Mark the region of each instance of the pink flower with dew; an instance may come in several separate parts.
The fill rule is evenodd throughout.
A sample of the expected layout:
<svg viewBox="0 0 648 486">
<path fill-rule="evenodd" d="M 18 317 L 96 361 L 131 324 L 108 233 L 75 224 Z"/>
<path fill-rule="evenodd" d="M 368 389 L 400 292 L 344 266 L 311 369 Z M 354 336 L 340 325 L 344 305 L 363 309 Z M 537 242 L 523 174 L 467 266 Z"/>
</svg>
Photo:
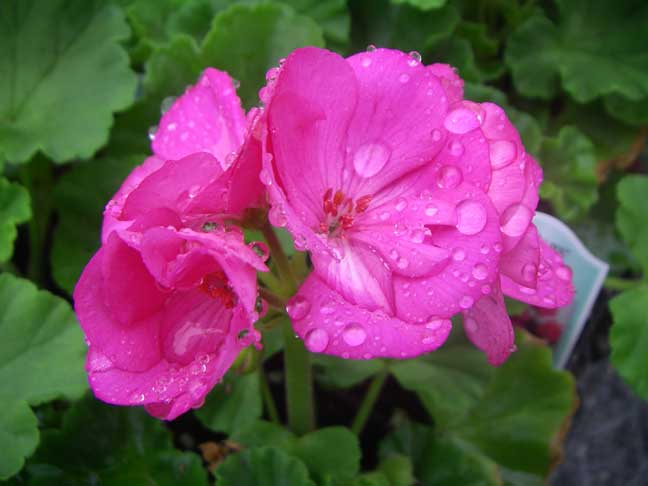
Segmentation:
<svg viewBox="0 0 648 486">
<path fill-rule="evenodd" d="M 155 154 L 134 170 L 106 207 L 101 247 L 84 270 L 74 292 L 75 309 L 89 346 L 86 367 L 91 387 L 97 397 L 109 403 L 124 405 L 144 405 L 151 415 L 170 420 L 202 404 L 206 395 L 222 377 L 244 347 L 260 339 L 252 324 L 258 319 L 256 271 L 266 271 L 267 250 L 262 244 L 246 245 L 241 230 L 226 223 L 262 198 L 262 187 L 257 181 L 261 146 L 247 134 L 244 115 L 230 79 L 223 73 L 209 68 L 196 86 L 189 88 L 164 116 L 153 145 Z M 230 190 L 234 184 L 247 184 L 245 193 Z"/>
<path fill-rule="evenodd" d="M 425 66 L 416 57 L 385 48 L 344 58 L 322 49 L 304 48 L 291 53 L 263 92 L 267 107 L 267 129 L 261 178 L 268 190 L 271 223 L 291 231 L 296 249 L 311 251 L 314 270 L 287 306 L 295 329 L 310 350 L 359 360 L 377 357 L 411 357 L 438 348 L 451 331 L 450 317 L 462 311 L 467 335 L 485 353 L 492 364 L 501 364 L 513 350 L 513 330 L 505 310 L 502 292 L 533 304 L 553 307 L 568 304 L 573 293 L 569 271 L 558 256 L 539 238 L 531 220 L 537 203 L 542 170 L 524 151 L 518 135 L 500 108 L 490 103 L 477 104 L 463 99 L 463 83 L 448 65 Z"/>
</svg>

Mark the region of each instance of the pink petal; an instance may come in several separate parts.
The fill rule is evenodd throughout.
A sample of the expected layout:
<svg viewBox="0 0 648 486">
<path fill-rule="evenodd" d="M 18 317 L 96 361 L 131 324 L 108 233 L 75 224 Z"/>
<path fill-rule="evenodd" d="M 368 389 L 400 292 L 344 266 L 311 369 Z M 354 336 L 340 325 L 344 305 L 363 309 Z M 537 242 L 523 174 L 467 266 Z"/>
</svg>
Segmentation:
<svg viewBox="0 0 648 486">
<path fill-rule="evenodd" d="M 461 179 L 486 192 L 490 184 L 492 170 L 489 161 L 489 148 L 480 130 L 472 130 L 464 134 L 457 134 L 446 132 L 444 149 L 435 157 L 434 162 L 438 169 L 434 184 L 444 185 L 444 176 L 453 168 L 458 168 L 461 172 Z"/>
<path fill-rule="evenodd" d="M 448 104 L 451 105 L 462 100 L 463 98 L 463 90 L 464 82 L 457 74 L 455 68 L 447 64 L 435 63 L 426 68 L 439 79 L 446 95 Z"/>
<path fill-rule="evenodd" d="M 502 255 L 500 262 L 500 273 L 506 276 L 518 284 L 532 288 L 536 288 L 538 266 L 540 257 L 539 237 L 535 225 L 531 224 L 517 245 L 510 251 Z"/>
<path fill-rule="evenodd" d="M 75 311 L 85 335 L 91 346 L 102 350 L 105 355 L 110 356 L 111 362 L 122 369 L 137 372 L 141 372 L 148 369 L 160 360 L 160 350 L 157 323 L 163 304 L 159 303 L 158 312 L 149 315 L 141 320 L 123 323 L 118 321 L 113 312 L 106 304 L 106 283 L 102 274 L 102 269 L 105 265 L 106 249 L 102 248 L 98 251 L 85 268 L 74 290 L 74 299 Z M 134 295 L 138 296 L 138 289 L 132 288 Z"/>
<path fill-rule="evenodd" d="M 572 270 L 564 264 L 562 257 L 543 240 L 539 237 L 540 256 L 537 274 L 537 283 L 535 288 L 520 285 L 504 274 L 501 278 L 502 291 L 508 296 L 539 307 L 554 308 L 565 306 L 571 303 L 574 295 L 574 287 L 572 281 Z"/>
<path fill-rule="evenodd" d="M 312 351 L 339 356 L 350 359 L 368 359 L 381 357 L 404 358 L 412 357 L 437 349 L 446 339 L 451 329 L 450 319 L 435 319 L 423 324 L 412 324 L 390 316 L 381 310 L 371 311 L 347 301 L 343 296 L 329 287 L 316 274 L 311 274 L 302 285 L 297 294 L 288 305 L 292 320 L 293 328 L 304 341 L 307 348 Z"/>
<path fill-rule="evenodd" d="M 498 286 L 495 285 L 493 291 L 488 295 L 483 297 L 471 308 L 463 312 L 465 333 L 475 346 L 486 353 L 488 361 L 495 366 L 501 365 L 515 349 L 514 342 L 514 333 L 511 321 L 506 311 L 503 296 Z"/>
<path fill-rule="evenodd" d="M 407 321 L 422 322 L 429 320 L 431 316 L 450 317 L 461 310 L 469 308 L 484 295 L 490 293 L 492 284 L 497 276 L 500 253 L 502 249 L 497 213 L 485 194 L 465 182 L 453 189 L 436 190 L 434 196 L 456 206 L 457 218 L 457 226 L 430 226 L 431 234 L 428 240 L 438 247 L 447 250 L 451 256 L 447 264 L 440 272 L 420 278 L 410 278 L 400 275 L 394 275 L 394 287 L 397 316 Z"/>
<path fill-rule="evenodd" d="M 152 145 L 153 152 L 159 157 L 166 160 L 177 160 L 198 152 L 208 152 L 218 159 L 225 169 L 231 164 L 243 142 L 246 124 L 245 115 L 231 79 L 227 73 L 209 67 L 203 73 L 198 83 L 187 90 L 162 117 Z"/>
</svg>

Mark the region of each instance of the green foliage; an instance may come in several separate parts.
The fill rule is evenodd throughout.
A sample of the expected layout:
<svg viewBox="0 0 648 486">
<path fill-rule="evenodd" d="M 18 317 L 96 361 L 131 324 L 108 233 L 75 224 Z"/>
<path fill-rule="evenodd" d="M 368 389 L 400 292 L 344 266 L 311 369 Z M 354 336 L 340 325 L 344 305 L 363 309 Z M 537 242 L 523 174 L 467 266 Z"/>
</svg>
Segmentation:
<svg viewBox="0 0 648 486">
<path fill-rule="evenodd" d="M 14 163 L 26 162 L 39 150 L 56 162 L 66 162 L 77 157 L 88 158 L 107 141 L 113 113 L 129 106 L 134 99 L 136 78 L 128 65 L 128 56 L 118 42 L 128 38 L 129 30 L 121 10 L 102 0 L 6 0 L 0 6 L 0 128 L 0 156 Z"/>
<path fill-rule="evenodd" d="M 28 192 L 25 188 L 18 184 L 9 182 L 6 178 L 0 178 L 0 262 L 5 262 L 11 258 L 13 251 L 13 247 L 14 241 L 17 235 L 16 225 L 28 221 L 31 217 L 30 197 Z"/>
<path fill-rule="evenodd" d="M 648 193 L 648 177 L 639 175 L 631 175 L 622 179 L 617 186 L 617 195 L 619 202 L 616 218 L 617 227 L 621 235 L 644 270 L 644 277 L 648 276 L 648 227 L 646 213 L 643 207 Z"/>
</svg>

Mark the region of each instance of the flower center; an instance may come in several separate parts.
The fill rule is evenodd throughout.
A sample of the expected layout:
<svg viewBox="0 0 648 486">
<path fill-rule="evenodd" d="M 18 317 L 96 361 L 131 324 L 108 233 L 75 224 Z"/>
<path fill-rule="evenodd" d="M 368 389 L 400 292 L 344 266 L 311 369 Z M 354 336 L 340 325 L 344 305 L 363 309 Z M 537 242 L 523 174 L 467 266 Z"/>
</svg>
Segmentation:
<svg viewBox="0 0 648 486">
<path fill-rule="evenodd" d="M 356 216 L 366 211 L 372 199 L 372 195 L 365 195 L 358 198 L 355 201 L 345 195 L 342 191 L 338 190 L 334 192 L 331 187 L 323 194 L 323 203 L 324 219 L 320 224 L 320 232 L 324 233 L 330 236 L 352 227 Z"/>
<path fill-rule="evenodd" d="M 228 280 L 223 271 L 217 271 L 206 275 L 202 280 L 199 286 L 200 290 L 206 293 L 211 298 L 219 299 L 223 304 L 225 308 L 230 309 L 234 307 L 238 303 L 238 299 L 232 288 L 229 285 Z"/>
</svg>

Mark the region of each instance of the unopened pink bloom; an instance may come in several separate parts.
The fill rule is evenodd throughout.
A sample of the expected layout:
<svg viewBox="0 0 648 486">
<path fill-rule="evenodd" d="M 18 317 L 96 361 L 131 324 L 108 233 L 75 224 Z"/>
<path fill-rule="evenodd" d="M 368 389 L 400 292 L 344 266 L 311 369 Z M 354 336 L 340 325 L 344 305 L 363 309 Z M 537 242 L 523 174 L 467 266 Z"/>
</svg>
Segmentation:
<svg viewBox="0 0 648 486">
<path fill-rule="evenodd" d="M 170 420 L 203 402 L 205 396 L 222 377 L 242 349 L 260 338 L 252 326 L 258 317 L 256 271 L 267 271 L 262 258 L 244 242 L 242 231 L 227 224 L 260 198 L 260 186 L 252 184 L 251 189 L 259 188 L 258 193 L 241 194 L 231 190 L 233 185 L 250 178 L 254 150 L 260 156 L 258 144 L 245 134 L 241 106 L 232 90 L 223 100 L 217 97 L 215 83 L 207 86 L 202 81 L 182 96 L 163 118 L 160 131 L 177 122 L 178 129 L 195 118 L 196 123 L 211 124 L 217 132 L 209 140 L 210 147 L 200 146 L 207 136 L 195 138 L 195 153 L 184 141 L 183 131 L 178 132 L 178 144 L 171 137 L 154 147 L 156 154 L 134 170 L 106 207 L 101 248 L 86 267 L 74 291 L 75 309 L 89 345 L 86 367 L 91 387 L 97 397 L 109 403 L 125 405 L 145 405 L 150 414 Z M 195 96 L 207 96 L 211 94 L 220 101 L 204 109 L 201 116 L 187 103 Z M 224 83 L 231 82 L 220 73 L 209 69 L 203 78 L 215 76 Z M 232 153 L 236 153 L 227 165 L 221 159 Z"/>
<path fill-rule="evenodd" d="M 467 333 L 494 365 L 504 361 L 513 347 L 513 334 L 500 289 L 509 292 L 509 273 L 518 272 L 517 267 L 536 262 L 538 271 L 550 260 L 552 271 L 560 265 L 537 238 L 535 248 L 526 233 L 533 234 L 531 219 L 536 205 L 541 172 L 533 160 L 525 154 L 516 132 L 497 106 L 463 101 L 462 81 L 445 65 L 426 66 L 402 52 L 380 49 L 345 59 L 322 49 L 308 48 L 295 51 L 285 62 L 266 92 L 268 130 L 262 175 L 272 206 L 269 216 L 274 225 L 288 228 L 298 249 L 311 251 L 314 270 L 288 305 L 294 328 L 311 350 L 350 358 L 409 357 L 438 348 L 450 333 L 450 316 L 464 311 Z M 553 276 L 546 289 L 538 272 L 524 295 L 551 293 L 554 306 L 569 300 L 572 291 L 567 282 Z"/>
</svg>

